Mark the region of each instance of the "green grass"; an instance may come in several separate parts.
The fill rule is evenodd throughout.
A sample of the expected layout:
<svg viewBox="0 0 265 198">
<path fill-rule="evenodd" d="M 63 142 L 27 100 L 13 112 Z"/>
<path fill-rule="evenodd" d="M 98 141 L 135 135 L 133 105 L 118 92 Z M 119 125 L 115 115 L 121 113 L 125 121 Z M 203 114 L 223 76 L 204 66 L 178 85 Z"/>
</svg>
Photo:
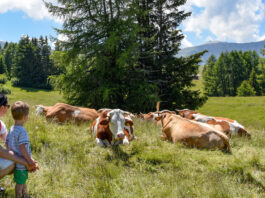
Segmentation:
<svg viewBox="0 0 265 198">
<path fill-rule="evenodd" d="M 265 144 L 264 117 L 265 97 L 233 98 L 211 98 L 199 111 L 206 114 L 233 118 L 247 127 L 252 135 L 251 139 L 235 137 L 231 139 L 232 153 L 228 154 L 220 151 L 201 150 L 185 148 L 184 146 L 159 140 L 161 129 L 153 124 L 139 120 L 135 120 L 135 133 L 138 137 L 130 145 L 110 148 L 102 148 L 95 146 L 95 141 L 89 131 L 89 124 L 78 126 L 70 124 L 64 125 L 59 125 L 55 123 L 47 123 L 43 117 L 36 117 L 34 105 L 38 104 L 51 105 L 63 100 L 57 92 L 50 92 L 27 89 L 12 88 L 12 94 L 7 98 L 11 99 L 11 104 L 16 100 L 23 100 L 31 104 L 30 117 L 25 126 L 29 133 L 33 156 L 38 162 L 41 170 L 29 175 L 28 188 L 30 193 L 33 197 L 54 198 L 92 197 L 99 198 L 109 197 L 122 198 L 142 197 L 149 198 L 204 197 L 208 198 L 255 197 L 265 197 Z M 7 176 L 0 181 L 1 185 L 7 189 L 6 197 L 14 197 L 14 183 L 11 176 Z M 10 111 L 2 120 L 10 127 L 12 123 Z"/>
</svg>

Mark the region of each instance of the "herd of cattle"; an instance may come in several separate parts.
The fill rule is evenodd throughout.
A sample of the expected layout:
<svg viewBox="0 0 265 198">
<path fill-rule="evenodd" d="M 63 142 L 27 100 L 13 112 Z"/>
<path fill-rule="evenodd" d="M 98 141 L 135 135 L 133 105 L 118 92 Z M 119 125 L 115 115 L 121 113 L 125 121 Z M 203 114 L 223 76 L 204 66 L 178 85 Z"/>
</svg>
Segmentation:
<svg viewBox="0 0 265 198">
<path fill-rule="evenodd" d="M 231 135 L 245 136 L 250 137 L 250 135 L 245 127 L 244 127 L 236 121 L 228 118 L 218 117 L 213 117 L 201 114 L 195 111 L 186 109 L 173 111 L 165 110 L 136 115 L 120 109 L 101 109 L 97 110 L 93 109 L 74 106 L 62 103 L 57 103 L 53 106 L 36 105 L 36 115 L 44 114 L 47 120 L 54 120 L 60 123 L 71 122 L 69 121 L 79 124 L 83 122 L 92 122 L 90 127 L 91 133 L 95 136 L 97 145 L 105 147 L 108 146 L 121 144 L 127 144 L 135 138 L 133 120 L 136 119 L 148 120 L 162 127 L 162 132 L 161 139 L 176 142 L 180 142 L 186 146 L 200 148 L 220 149 L 230 151 L 229 139 Z"/>
</svg>

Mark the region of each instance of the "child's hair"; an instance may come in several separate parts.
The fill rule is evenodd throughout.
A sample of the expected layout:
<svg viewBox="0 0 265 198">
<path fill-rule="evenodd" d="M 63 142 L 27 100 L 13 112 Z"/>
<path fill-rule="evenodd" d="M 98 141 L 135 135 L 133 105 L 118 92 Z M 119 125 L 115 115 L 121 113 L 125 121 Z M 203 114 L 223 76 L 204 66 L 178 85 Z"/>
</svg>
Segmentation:
<svg viewBox="0 0 265 198">
<path fill-rule="evenodd" d="M 0 93 L 0 106 L 6 106 L 8 102 L 7 97 L 4 95 L 6 94 Z"/>
<path fill-rule="evenodd" d="M 12 105 L 11 110 L 11 112 L 14 119 L 15 120 L 20 120 L 24 117 L 22 116 L 25 116 L 29 114 L 29 105 L 26 103 L 22 101 L 17 101 Z"/>
</svg>

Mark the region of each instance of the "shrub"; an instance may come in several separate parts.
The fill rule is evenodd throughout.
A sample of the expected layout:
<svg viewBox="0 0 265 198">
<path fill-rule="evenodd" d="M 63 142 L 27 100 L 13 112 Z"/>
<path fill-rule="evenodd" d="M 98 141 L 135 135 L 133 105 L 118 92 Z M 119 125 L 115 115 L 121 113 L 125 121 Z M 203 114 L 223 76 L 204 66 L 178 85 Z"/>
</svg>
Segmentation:
<svg viewBox="0 0 265 198">
<path fill-rule="evenodd" d="M 11 81 L 12 86 L 19 86 L 19 82 L 20 83 L 18 78 L 12 78 Z"/>
<path fill-rule="evenodd" d="M 245 81 L 243 81 L 241 85 L 237 88 L 237 96 L 255 96 L 256 94 L 256 93 L 254 89 L 249 83 L 246 79 Z"/>
<path fill-rule="evenodd" d="M 11 94 L 11 90 L 5 87 L 1 86 L 0 87 L 0 92 L 4 94 Z"/>
<path fill-rule="evenodd" d="M 8 80 L 5 74 L 1 74 L 0 77 L 0 84 L 5 84 L 7 81 Z"/>
</svg>

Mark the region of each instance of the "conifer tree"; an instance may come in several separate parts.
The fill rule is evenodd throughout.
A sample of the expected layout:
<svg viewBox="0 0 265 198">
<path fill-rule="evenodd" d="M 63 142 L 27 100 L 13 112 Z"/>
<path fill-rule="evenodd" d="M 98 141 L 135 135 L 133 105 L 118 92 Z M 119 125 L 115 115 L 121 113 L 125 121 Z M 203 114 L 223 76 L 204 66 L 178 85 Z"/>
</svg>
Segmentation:
<svg viewBox="0 0 265 198">
<path fill-rule="evenodd" d="M 4 56 L 0 54 L 0 74 L 6 73 L 6 66 L 4 60 Z"/>
<path fill-rule="evenodd" d="M 207 60 L 205 65 L 203 69 L 203 74 L 202 72 L 203 79 L 204 91 L 207 95 L 212 96 L 217 95 L 217 90 L 216 79 L 217 75 L 216 73 L 215 64 L 217 60 L 215 56 L 213 55 L 211 55 Z"/>
<path fill-rule="evenodd" d="M 6 67 L 7 73 L 8 78 L 10 79 L 12 76 L 12 68 L 15 63 L 16 59 L 17 45 L 18 44 L 13 43 L 9 43 L 7 46 L 5 45 L 3 54 L 4 58 L 4 63 Z"/>
<path fill-rule="evenodd" d="M 155 109 L 155 105 L 158 100 L 162 100 L 162 108 L 179 108 L 184 107 L 195 108 L 203 104 L 205 98 L 200 97 L 198 91 L 190 91 L 193 77 L 197 74 L 201 53 L 185 58 L 175 58 L 179 50 L 180 42 L 183 36 L 177 28 L 184 19 L 191 14 L 179 10 L 180 5 L 185 4 L 186 0 L 157 0 L 153 1 L 145 0 L 122 0 L 118 1 L 106 0 L 99 1 L 91 0 L 58 0 L 58 4 L 45 3 L 51 13 L 64 19 L 63 28 L 57 32 L 66 36 L 68 40 L 60 42 L 60 46 L 68 53 L 68 67 L 65 74 L 60 75 L 57 82 L 67 98 L 68 102 L 80 105 L 93 105 L 96 109 L 104 106 L 112 108 L 125 108 L 135 111 L 149 111 Z"/>
<path fill-rule="evenodd" d="M 254 68 L 253 67 L 248 81 L 250 85 L 254 88 L 256 95 L 260 96 L 261 94 L 261 89 L 259 84 L 257 80 L 257 76 Z"/>
</svg>

